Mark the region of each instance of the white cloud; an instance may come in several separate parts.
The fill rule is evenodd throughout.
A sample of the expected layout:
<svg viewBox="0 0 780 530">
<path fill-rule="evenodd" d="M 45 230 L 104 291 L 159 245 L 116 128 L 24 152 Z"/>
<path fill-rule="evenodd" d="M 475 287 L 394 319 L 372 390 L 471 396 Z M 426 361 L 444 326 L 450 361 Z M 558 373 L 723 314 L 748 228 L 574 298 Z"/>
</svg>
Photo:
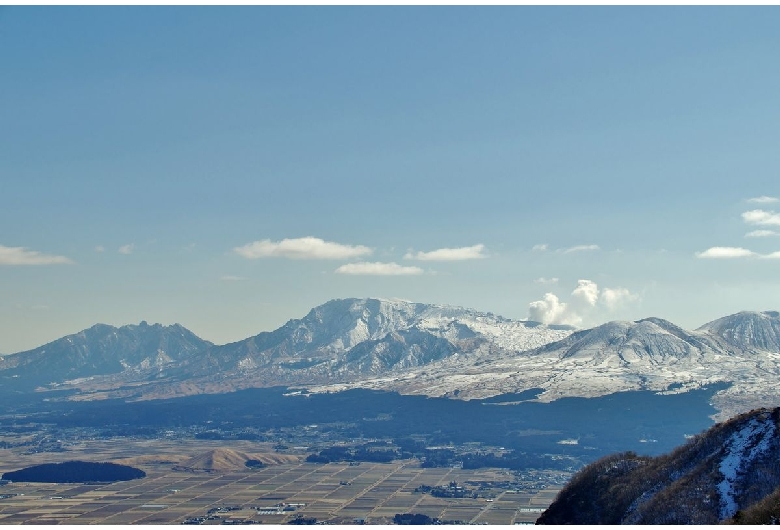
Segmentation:
<svg viewBox="0 0 780 530">
<path fill-rule="evenodd" d="M 772 230 L 755 230 L 745 234 L 745 237 L 756 238 L 765 237 L 780 236 L 780 233 Z"/>
<path fill-rule="evenodd" d="M 222 281 L 228 281 L 233 282 L 238 281 L 242 281 L 246 280 L 246 278 L 238 276 L 232 275 L 224 275 L 219 278 L 221 282 Z"/>
<path fill-rule="evenodd" d="M 103 246 L 99 245 L 94 248 L 94 252 L 101 253 L 105 251 L 105 249 Z"/>
<path fill-rule="evenodd" d="M 375 262 L 358 262 L 343 265 L 337 268 L 335 272 L 338 274 L 357 275 L 395 276 L 404 275 L 419 275 L 424 273 L 423 269 L 415 266 L 402 266 L 394 262 L 389 263 Z"/>
<path fill-rule="evenodd" d="M 132 242 L 131 244 L 127 244 L 120 247 L 119 246 L 118 252 L 121 254 L 128 255 L 132 253 L 134 249 L 135 246 Z"/>
<path fill-rule="evenodd" d="M 742 217 L 745 223 L 762 226 L 780 226 L 780 214 L 778 214 L 773 211 L 769 211 L 757 209 L 758 210 L 753 210 L 742 213 Z"/>
<path fill-rule="evenodd" d="M 545 285 L 553 284 L 557 284 L 559 280 L 557 277 L 548 278 L 542 277 L 541 277 L 534 280 L 534 283 Z"/>
<path fill-rule="evenodd" d="M 632 293 L 627 289 L 623 288 L 604 288 L 601 293 L 601 300 L 608 310 L 613 311 L 627 303 L 639 300 L 639 295 Z"/>
<path fill-rule="evenodd" d="M 774 203 L 780 202 L 779 198 L 767 196 L 758 197 L 747 199 L 747 202 L 763 204 Z"/>
<path fill-rule="evenodd" d="M 720 259 L 739 258 L 756 256 L 756 253 L 747 249 L 736 247 L 712 247 L 702 252 L 698 252 L 694 255 L 699 258 L 714 259 Z"/>
<path fill-rule="evenodd" d="M 599 290 L 597 284 L 590 280 L 578 280 L 578 285 L 571 294 L 574 298 L 581 300 L 590 306 L 595 306 L 599 297 Z"/>
<path fill-rule="evenodd" d="M 329 242 L 315 237 L 304 237 L 292 239 L 284 239 L 278 242 L 274 242 L 268 239 L 251 242 L 243 246 L 234 248 L 234 252 L 248 259 L 255 259 L 273 257 L 282 257 L 290 259 L 322 259 L 329 260 L 350 259 L 369 255 L 374 251 L 370 248 L 360 245 L 345 245 L 333 242 Z"/>
<path fill-rule="evenodd" d="M 780 251 L 776 251 L 769 254 L 761 256 L 767 259 L 780 259 Z"/>
<path fill-rule="evenodd" d="M 548 244 L 537 244 L 532 247 L 532 251 L 544 251 L 548 250 Z"/>
<path fill-rule="evenodd" d="M 623 308 L 629 304 L 639 302 L 641 297 L 622 287 L 600 289 L 595 282 L 585 279 L 580 279 L 576 288 L 571 293 L 571 300 L 567 302 L 562 301 L 553 293 L 546 293 L 540 300 L 529 303 L 529 320 L 537 321 L 546 324 L 559 324 L 579 326 L 585 321 L 594 321 L 610 317 L 610 313 Z"/>
<path fill-rule="evenodd" d="M 0 244 L 0 265 L 41 265 L 64 264 L 73 264 L 72 260 L 63 256 L 49 255 L 36 251 L 29 250 L 22 247 L 7 247 Z"/>
<path fill-rule="evenodd" d="M 559 300 L 557 296 L 552 293 L 546 293 L 541 300 L 536 301 L 529 303 L 529 320 L 543 323 L 544 324 L 557 324 L 578 325 L 582 320 L 577 320 L 576 315 L 574 319 L 570 318 L 567 304 Z"/>
<path fill-rule="evenodd" d="M 423 261 L 458 261 L 478 259 L 482 259 L 487 257 L 483 252 L 485 247 L 482 243 L 468 247 L 452 248 L 443 248 L 427 252 L 420 251 L 416 253 L 408 252 L 403 259 L 411 259 Z"/>
<path fill-rule="evenodd" d="M 566 254 L 575 252 L 588 251 L 593 251 L 600 250 L 600 246 L 593 244 L 589 245 L 578 245 L 562 250 L 562 252 Z"/>
</svg>

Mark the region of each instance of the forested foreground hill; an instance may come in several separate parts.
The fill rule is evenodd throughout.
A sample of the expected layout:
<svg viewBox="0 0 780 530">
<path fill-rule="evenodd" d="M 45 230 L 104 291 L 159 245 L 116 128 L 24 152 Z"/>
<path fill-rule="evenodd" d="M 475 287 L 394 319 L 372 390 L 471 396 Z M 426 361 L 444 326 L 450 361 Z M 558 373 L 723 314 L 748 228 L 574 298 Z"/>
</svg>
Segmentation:
<svg viewBox="0 0 780 530">
<path fill-rule="evenodd" d="M 639 456 L 633 453 L 623 453 L 605 457 L 582 469 L 560 493 L 554 502 L 540 517 L 536 524 L 712 524 L 727 522 L 760 524 L 780 521 L 780 421 L 780 408 L 755 410 L 714 426 L 667 455 L 656 457 Z"/>
</svg>

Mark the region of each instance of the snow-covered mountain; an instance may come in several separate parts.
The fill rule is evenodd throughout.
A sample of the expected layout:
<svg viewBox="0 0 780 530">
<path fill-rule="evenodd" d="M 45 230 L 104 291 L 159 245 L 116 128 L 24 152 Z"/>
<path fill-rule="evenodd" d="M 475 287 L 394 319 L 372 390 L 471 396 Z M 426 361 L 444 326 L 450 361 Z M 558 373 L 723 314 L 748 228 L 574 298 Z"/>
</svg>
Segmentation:
<svg viewBox="0 0 780 530">
<path fill-rule="evenodd" d="M 780 314 L 776 311 L 753 312 L 744 311 L 739 313 L 721 318 L 703 325 L 699 330 L 718 336 L 730 345 L 746 352 L 768 351 L 773 352 L 780 352 Z"/>
<path fill-rule="evenodd" d="M 586 467 L 575 476 L 538 520 L 540 524 L 715 524 L 738 516 L 738 510 L 750 515 L 765 498 L 773 502 L 772 510 L 759 512 L 765 518 L 754 522 L 770 523 L 780 517 L 777 501 L 777 489 L 780 485 L 780 468 L 777 464 L 780 453 L 780 409 L 763 409 L 740 415 L 726 422 L 714 426 L 668 455 L 652 458 L 629 453 L 608 456 Z"/>
<path fill-rule="evenodd" d="M 508 356 L 498 353 L 481 356 L 479 360 L 449 357 L 423 367 L 413 368 L 393 377 L 379 377 L 346 384 L 313 387 L 315 391 L 359 387 L 399 391 L 403 393 L 448 396 L 455 394 L 461 399 L 482 398 L 540 388 L 539 401 L 551 401 L 564 397 L 593 397 L 627 391 L 649 390 L 666 393 L 679 393 L 719 382 L 733 383 L 731 387 L 715 395 L 714 403 L 722 419 L 764 404 L 780 404 L 780 392 L 775 387 L 780 374 L 780 349 L 767 339 L 756 340 L 737 333 L 747 327 L 746 323 L 773 313 L 743 313 L 722 319 L 716 333 L 707 325 L 695 331 L 687 331 L 663 319 L 649 318 L 633 322 L 612 322 L 590 329 L 577 331 L 558 341 Z M 727 337 L 742 336 L 740 344 Z"/>
<path fill-rule="evenodd" d="M 223 393 L 245 388 L 279 386 L 306 388 L 312 392 L 330 392 L 353 388 L 367 388 L 413 394 L 471 399 L 541 389 L 538 399 L 546 402 L 565 397 L 596 397 L 623 391 L 647 390 L 676 394 L 718 382 L 733 383 L 730 387 L 713 398 L 722 418 L 762 405 L 780 404 L 780 391 L 774 390 L 780 373 L 780 318 L 776 312 L 743 312 L 714 321 L 690 332 L 660 318 L 649 318 L 633 322 L 611 322 L 586 330 L 521 321 L 464 308 L 381 299 L 346 299 L 330 301 L 272 331 L 219 347 L 201 340 L 179 326 L 98 326 L 37 349 L 0 359 L 0 378 L 34 381 L 36 385 L 58 384 L 52 388 L 79 389 L 82 399 L 113 397 L 131 399 L 165 398 L 200 393 Z"/>
<path fill-rule="evenodd" d="M 70 335 L 34 349 L 0 358 L 0 380 L 6 385 L 27 387 L 78 378 L 115 374 L 131 370 L 158 371 L 166 366 L 182 361 L 188 357 L 212 345 L 178 324 L 163 326 L 159 324 L 149 325 L 144 321 L 137 325 L 128 325 L 120 327 L 98 324 L 76 334 Z"/>
<path fill-rule="evenodd" d="M 469 365 L 481 359 L 511 356 L 565 337 L 575 329 L 567 326 L 546 326 L 535 322 L 517 321 L 465 308 L 382 299 L 345 299 L 331 301 L 312 309 L 304 318 L 291 320 L 275 331 L 262 333 L 239 342 L 218 346 L 202 341 L 179 326 L 174 327 L 200 341 L 187 350 L 188 355 L 149 357 L 148 353 L 168 350 L 141 348 L 128 342 L 113 344 L 96 330 L 104 330 L 108 336 L 146 327 L 157 329 L 162 326 L 128 326 L 121 328 L 98 326 L 29 352 L 8 356 L 0 365 L 0 377 L 36 378 L 36 384 L 50 384 L 54 388 L 72 388 L 81 390 L 83 398 L 111 396 L 129 398 L 173 397 L 195 393 L 221 393 L 243 388 L 288 385 L 310 386 L 353 383 L 379 376 L 392 378 L 414 368 L 424 367 L 444 360 Z M 70 344 L 75 341 L 77 351 L 89 352 L 89 361 L 59 354 L 55 344 Z M 19 361 L 33 359 L 54 359 L 61 367 L 44 373 L 29 362 Z"/>
<path fill-rule="evenodd" d="M 515 321 L 492 314 L 456 307 L 378 299 L 346 299 L 330 301 L 311 310 L 304 318 L 291 320 L 275 331 L 263 333 L 236 343 L 208 348 L 200 355 L 169 371 L 172 380 L 158 395 L 178 395 L 181 389 L 190 389 L 194 381 L 206 387 L 237 388 L 280 385 L 297 386 L 348 384 L 379 376 L 392 379 L 412 369 L 421 368 L 446 360 L 469 364 L 471 360 L 487 356 L 509 356 L 565 337 L 574 330 L 565 326 L 546 326 L 533 322 Z M 177 385 L 172 381 L 180 381 L 187 384 Z"/>
<path fill-rule="evenodd" d="M 640 363 L 655 365 L 665 365 L 695 360 L 717 351 L 717 346 L 712 344 L 707 335 L 688 332 L 666 320 L 655 318 L 648 318 L 634 322 L 613 321 L 592 329 L 577 332 L 562 340 L 541 348 L 538 353 L 543 354 L 554 352 L 560 359 L 586 359 L 591 362 L 603 365 L 627 366 Z"/>
</svg>

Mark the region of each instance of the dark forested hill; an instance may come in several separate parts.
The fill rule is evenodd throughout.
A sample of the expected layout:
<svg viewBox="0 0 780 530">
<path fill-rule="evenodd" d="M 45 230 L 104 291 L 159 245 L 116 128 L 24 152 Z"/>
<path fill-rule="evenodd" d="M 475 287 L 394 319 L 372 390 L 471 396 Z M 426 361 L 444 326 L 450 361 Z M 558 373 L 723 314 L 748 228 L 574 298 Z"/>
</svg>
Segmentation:
<svg viewBox="0 0 780 530">
<path fill-rule="evenodd" d="M 3 474 L 1 479 L 17 482 L 75 483 L 88 482 L 110 482 L 131 480 L 146 477 L 145 472 L 137 468 L 111 463 L 103 463 L 76 461 L 69 461 L 62 463 L 42 464 Z"/>
<path fill-rule="evenodd" d="M 771 495 L 780 485 L 780 408 L 755 410 L 714 426 L 669 454 L 653 458 L 624 453 L 604 457 L 578 472 L 537 522 L 541 524 L 714 524 L 734 518 L 738 520 L 758 502 L 765 501 L 768 507 L 763 513 L 771 512 Z"/>
</svg>

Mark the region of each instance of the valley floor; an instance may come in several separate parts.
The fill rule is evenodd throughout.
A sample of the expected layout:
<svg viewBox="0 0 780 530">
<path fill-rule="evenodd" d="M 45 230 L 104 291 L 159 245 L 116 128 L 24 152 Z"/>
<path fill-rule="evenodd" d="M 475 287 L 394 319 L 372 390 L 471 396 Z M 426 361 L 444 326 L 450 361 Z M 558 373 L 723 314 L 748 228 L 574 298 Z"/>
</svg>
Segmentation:
<svg viewBox="0 0 780 530">
<path fill-rule="evenodd" d="M 417 513 L 449 521 L 497 524 L 532 523 L 551 502 L 569 475 L 560 471 L 532 471 L 516 473 L 500 469 L 467 470 L 450 468 L 421 468 L 418 460 L 406 460 L 385 464 L 363 462 L 358 465 L 343 463 L 316 464 L 304 462 L 305 450 L 298 455 L 288 455 L 278 463 L 257 470 L 239 469 L 216 471 L 174 470 L 175 464 L 205 451 L 221 448 L 252 453 L 274 452 L 270 445 L 246 442 L 212 442 L 200 440 L 137 440 L 123 439 L 91 441 L 80 447 L 70 447 L 66 455 L 54 453 L 24 454 L 18 449 L 0 449 L 0 473 L 35 464 L 72 459 L 128 463 L 145 470 L 147 478 L 110 484 L 67 484 L 11 483 L 0 485 L 0 524 L 36 523 L 41 524 L 177 524 L 185 522 L 208 524 L 255 522 L 270 524 L 286 523 L 298 517 L 348 525 L 361 519 L 370 524 L 389 524 L 398 513 Z M 454 490 L 452 482 L 477 494 L 477 498 L 442 498 L 414 490 L 422 485 Z"/>
</svg>

